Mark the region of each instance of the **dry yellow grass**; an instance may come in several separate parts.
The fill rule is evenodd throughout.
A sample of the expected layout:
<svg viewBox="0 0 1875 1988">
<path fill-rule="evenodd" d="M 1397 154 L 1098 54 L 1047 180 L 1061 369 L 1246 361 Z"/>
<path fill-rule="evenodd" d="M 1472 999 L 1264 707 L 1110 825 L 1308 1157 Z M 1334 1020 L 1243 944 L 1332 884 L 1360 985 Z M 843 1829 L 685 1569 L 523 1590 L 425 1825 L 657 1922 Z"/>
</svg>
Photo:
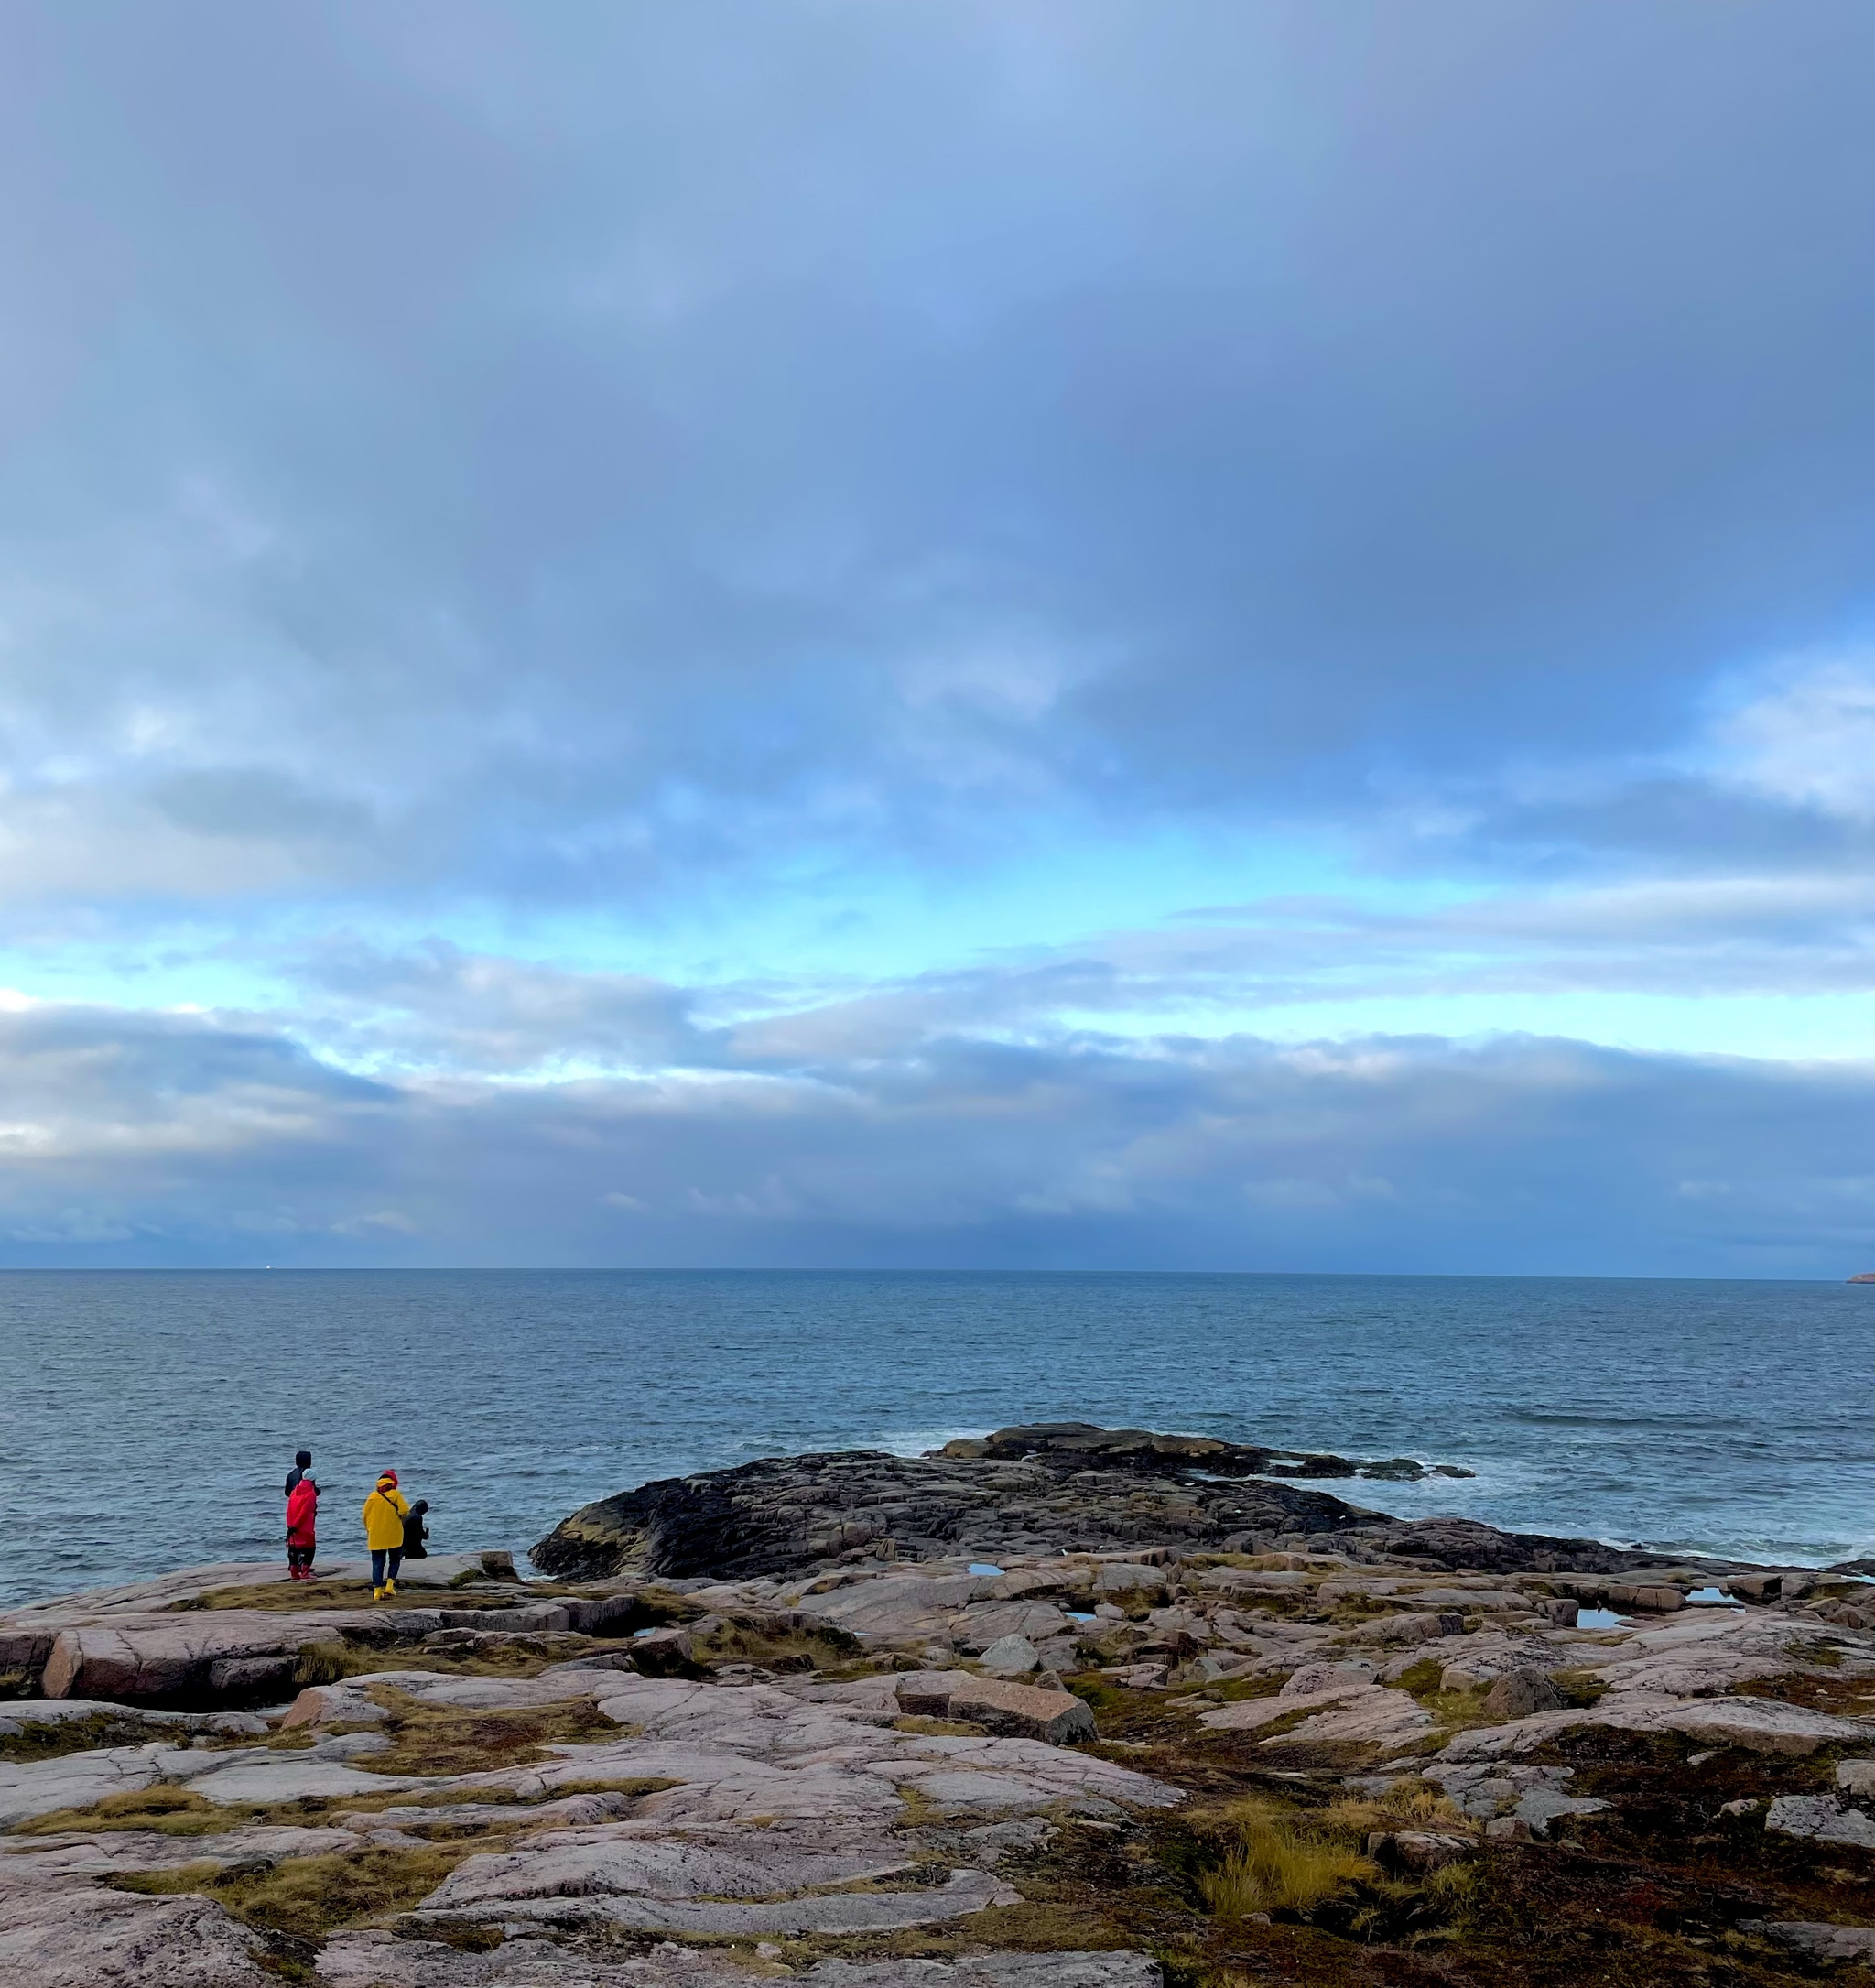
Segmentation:
<svg viewBox="0 0 1875 1988">
<path fill-rule="evenodd" d="M 1341 1800 L 1312 1813 L 1311 1823 L 1326 1834 L 1358 1841 L 1371 1831 L 1388 1830 L 1426 1830 L 1455 1834 L 1473 1834 L 1478 1827 L 1440 1791 L 1426 1785 L 1404 1784 L 1379 1798 Z"/>
<path fill-rule="evenodd" d="M 159 1787 L 107 1796 L 89 1809 L 57 1810 L 16 1825 L 16 1833 L 26 1835 L 143 1830 L 178 1836 L 196 1836 L 221 1833 L 244 1826 L 258 1811 L 249 1805 L 216 1805 L 199 1795 L 176 1787 Z"/>
<path fill-rule="evenodd" d="M 1306 1912 L 1356 1883 L 1377 1879 L 1377 1868 L 1316 1818 L 1252 1799 L 1227 1812 L 1228 1828 L 1236 1840 L 1217 1868 L 1198 1874 L 1198 1887 L 1209 1909 L 1221 1917 L 1239 1917 L 1253 1913 L 1281 1910 Z"/>
</svg>

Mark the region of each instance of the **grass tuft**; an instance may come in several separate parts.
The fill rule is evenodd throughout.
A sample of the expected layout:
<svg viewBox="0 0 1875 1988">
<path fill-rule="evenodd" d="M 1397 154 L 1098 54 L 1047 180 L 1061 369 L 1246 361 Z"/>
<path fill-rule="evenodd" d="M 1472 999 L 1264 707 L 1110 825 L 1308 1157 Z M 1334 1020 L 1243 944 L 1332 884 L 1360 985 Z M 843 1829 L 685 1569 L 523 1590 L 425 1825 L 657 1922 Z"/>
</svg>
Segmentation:
<svg viewBox="0 0 1875 1988">
<path fill-rule="evenodd" d="M 27 1835 L 143 1830 L 184 1837 L 222 1833 L 246 1825 L 259 1811 L 247 1805 L 215 1805 L 200 1795 L 179 1787 L 160 1786 L 103 1797 L 89 1809 L 55 1810 L 16 1825 L 16 1834 Z"/>
<path fill-rule="evenodd" d="M 548 1757 L 550 1747 L 621 1740 L 633 1732 L 603 1715 L 594 1701 L 583 1698 L 522 1711 L 474 1711 L 427 1704 L 389 1686 L 373 1688 L 371 1696 L 389 1715 L 379 1729 L 393 1741 L 389 1751 L 360 1757 L 356 1765 L 368 1772 L 397 1775 L 461 1776 L 531 1764 Z"/>
<path fill-rule="evenodd" d="M 417 1850 L 365 1846 L 348 1853 L 293 1859 L 264 1871 L 201 1863 L 163 1871 L 126 1874 L 115 1881 L 117 1888 L 147 1895 L 199 1893 L 211 1896 L 236 1918 L 256 1929 L 315 1942 L 339 1927 L 367 1921 L 412 1907 L 433 1892 L 467 1852 L 463 1847 L 437 1846 Z"/>
<path fill-rule="evenodd" d="M 364 1668 L 360 1653 L 341 1642 L 321 1642 L 304 1646 L 298 1652 L 293 1682 L 299 1689 L 335 1683 L 358 1673 Z"/>
<path fill-rule="evenodd" d="M 1253 1798 L 1239 1804 L 1228 1816 L 1237 1841 L 1216 1868 L 1198 1873 L 1197 1886 L 1211 1912 L 1224 1917 L 1242 1917 L 1253 1913 L 1284 1911 L 1304 1915 L 1358 1883 L 1373 1881 L 1380 1874 L 1371 1862 L 1324 1830 L 1315 1818 L 1285 1811 Z"/>
</svg>

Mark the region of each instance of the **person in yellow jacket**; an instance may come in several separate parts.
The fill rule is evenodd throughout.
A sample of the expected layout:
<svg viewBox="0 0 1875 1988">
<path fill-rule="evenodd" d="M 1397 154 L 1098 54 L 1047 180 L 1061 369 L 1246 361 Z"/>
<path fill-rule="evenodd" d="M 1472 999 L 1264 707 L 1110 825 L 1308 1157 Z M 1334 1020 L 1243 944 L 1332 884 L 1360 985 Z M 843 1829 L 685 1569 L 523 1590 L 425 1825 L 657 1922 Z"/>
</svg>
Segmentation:
<svg viewBox="0 0 1875 1988">
<path fill-rule="evenodd" d="M 398 1475 L 393 1469 L 381 1472 L 374 1491 L 363 1503 L 363 1515 L 372 1567 L 374 1602 L 396 1596 L 396 1579 L 401 1564 L 409 1506 L 398 1488 Z"/>
</svg>

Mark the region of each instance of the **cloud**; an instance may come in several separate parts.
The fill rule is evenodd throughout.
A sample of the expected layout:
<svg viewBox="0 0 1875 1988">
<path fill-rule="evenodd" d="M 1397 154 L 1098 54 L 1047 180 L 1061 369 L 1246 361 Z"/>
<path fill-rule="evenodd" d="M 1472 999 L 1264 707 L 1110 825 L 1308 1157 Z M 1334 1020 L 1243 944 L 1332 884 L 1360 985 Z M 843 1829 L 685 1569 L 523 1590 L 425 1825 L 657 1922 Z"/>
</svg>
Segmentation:
<svg viewBox="0 0 1875 1988">
<path fill-rule="evenodd" d="M 1416 16 L 1197 5 L 1174 37 L 1136 7 L 1063 3 L 911 14 L 808 0 L 707 16 L 652 6 L 327 8 L 261 16 L 224 0 L 165 10 L 26 8 L 9 26 L 1 228 L 17 297 L 0 367 L 0 777 L 15 831 L 0 860 L 7 900 L 466 893 L 512 905 L 653 896 L 809 853 L 985 861 L 1041 814 L 1274 820 L 1368 817 L 1389 782 L 1489 780 L 1510 757 L 1670 746 L 1711 673 L 1793 639 L 1831 639 L 1865 602 L 1875 414 L 1859 387 L 1875 318 L 1875 276 L 1831 245 L 1864 232 L 1871 136 L 1853 83 L 1867 14 L 1826 1 L 1805 25 L 1672 4 L 1585 23 L 1563 5 Z"/>
<path fill-rule="evenodd" d="M 1875 649 L 1794 659 L 1758 675 L 1742 695 L 1738 693 L 1715 730 L 1714 747 L 1721 776 L 1787 806 L 1814 809 L 1865 825 L 1875 820 Z"/>
<path fill-rule="evenodd" d="M 1865 1142 L 1875 1069 L 1632 1055 L 1531 1037 L 1467 1044 L 1421 1037 L 1280 1047 L 1248 1037 L 1126 1042 L 1090 1035 L 1027 1046 L 951 1036 L 786 1072 L 728 1069 L 561 1082 L 360 1081 L 307 1055 L 291 1041 L 214 1022 L 40 1008 L 0 1016 L 0 1079 L 16 1122 L 0 1130 L 0 1262 L 928 1265 L 1840 1275 L 1860 1266 L 1875 1238 L 1875 1181 Z"/>
<path fill-rule="evenodd" d="M 1869 235 L 1875 141 L 1860 85 L 1875 17 L 1843 0 L 1790 15 L 1697 5 L 1303 9 L 1273 0 L 1192 0 L 1178 17 L 1114 0 L 883 9 L 847 0 L 617 1 L 105 5 L 0 18 L 0 239 L 14 302 L 0 333 L 0 951 L 23 999 L 0 1005 L 0 1222 L 19 1261 L 994 1262 L 1825 1269 L 1863 1234 L 1862 1069 L 1632 1056 L 1548 1037 L 1337 1034 L 1355 1004 L 1500 1015 L 1587 994 L 1812 1000 L 1870 988 L 1875 825 L 1867 550 L 1875 519 L 1875 264 L 1840 249 Z"/>
</svg>

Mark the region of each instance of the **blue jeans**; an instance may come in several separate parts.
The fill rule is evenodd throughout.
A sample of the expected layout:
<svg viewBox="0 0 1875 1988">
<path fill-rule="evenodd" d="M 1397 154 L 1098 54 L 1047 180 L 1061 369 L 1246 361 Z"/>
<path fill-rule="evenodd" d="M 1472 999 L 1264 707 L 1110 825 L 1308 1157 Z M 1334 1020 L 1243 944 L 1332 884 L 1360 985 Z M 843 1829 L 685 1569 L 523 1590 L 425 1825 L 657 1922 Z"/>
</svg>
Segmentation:
<svg viewBox="0 0 1875 1988">
<path fill-rule="evenodd" d="M 403 1553 L 401 1548 L 371 1549 L 372 1582 L 374 1589 L 384 1586 L 387 1580 L 394 1582 L 400 1569 Z"/>
</svg>

